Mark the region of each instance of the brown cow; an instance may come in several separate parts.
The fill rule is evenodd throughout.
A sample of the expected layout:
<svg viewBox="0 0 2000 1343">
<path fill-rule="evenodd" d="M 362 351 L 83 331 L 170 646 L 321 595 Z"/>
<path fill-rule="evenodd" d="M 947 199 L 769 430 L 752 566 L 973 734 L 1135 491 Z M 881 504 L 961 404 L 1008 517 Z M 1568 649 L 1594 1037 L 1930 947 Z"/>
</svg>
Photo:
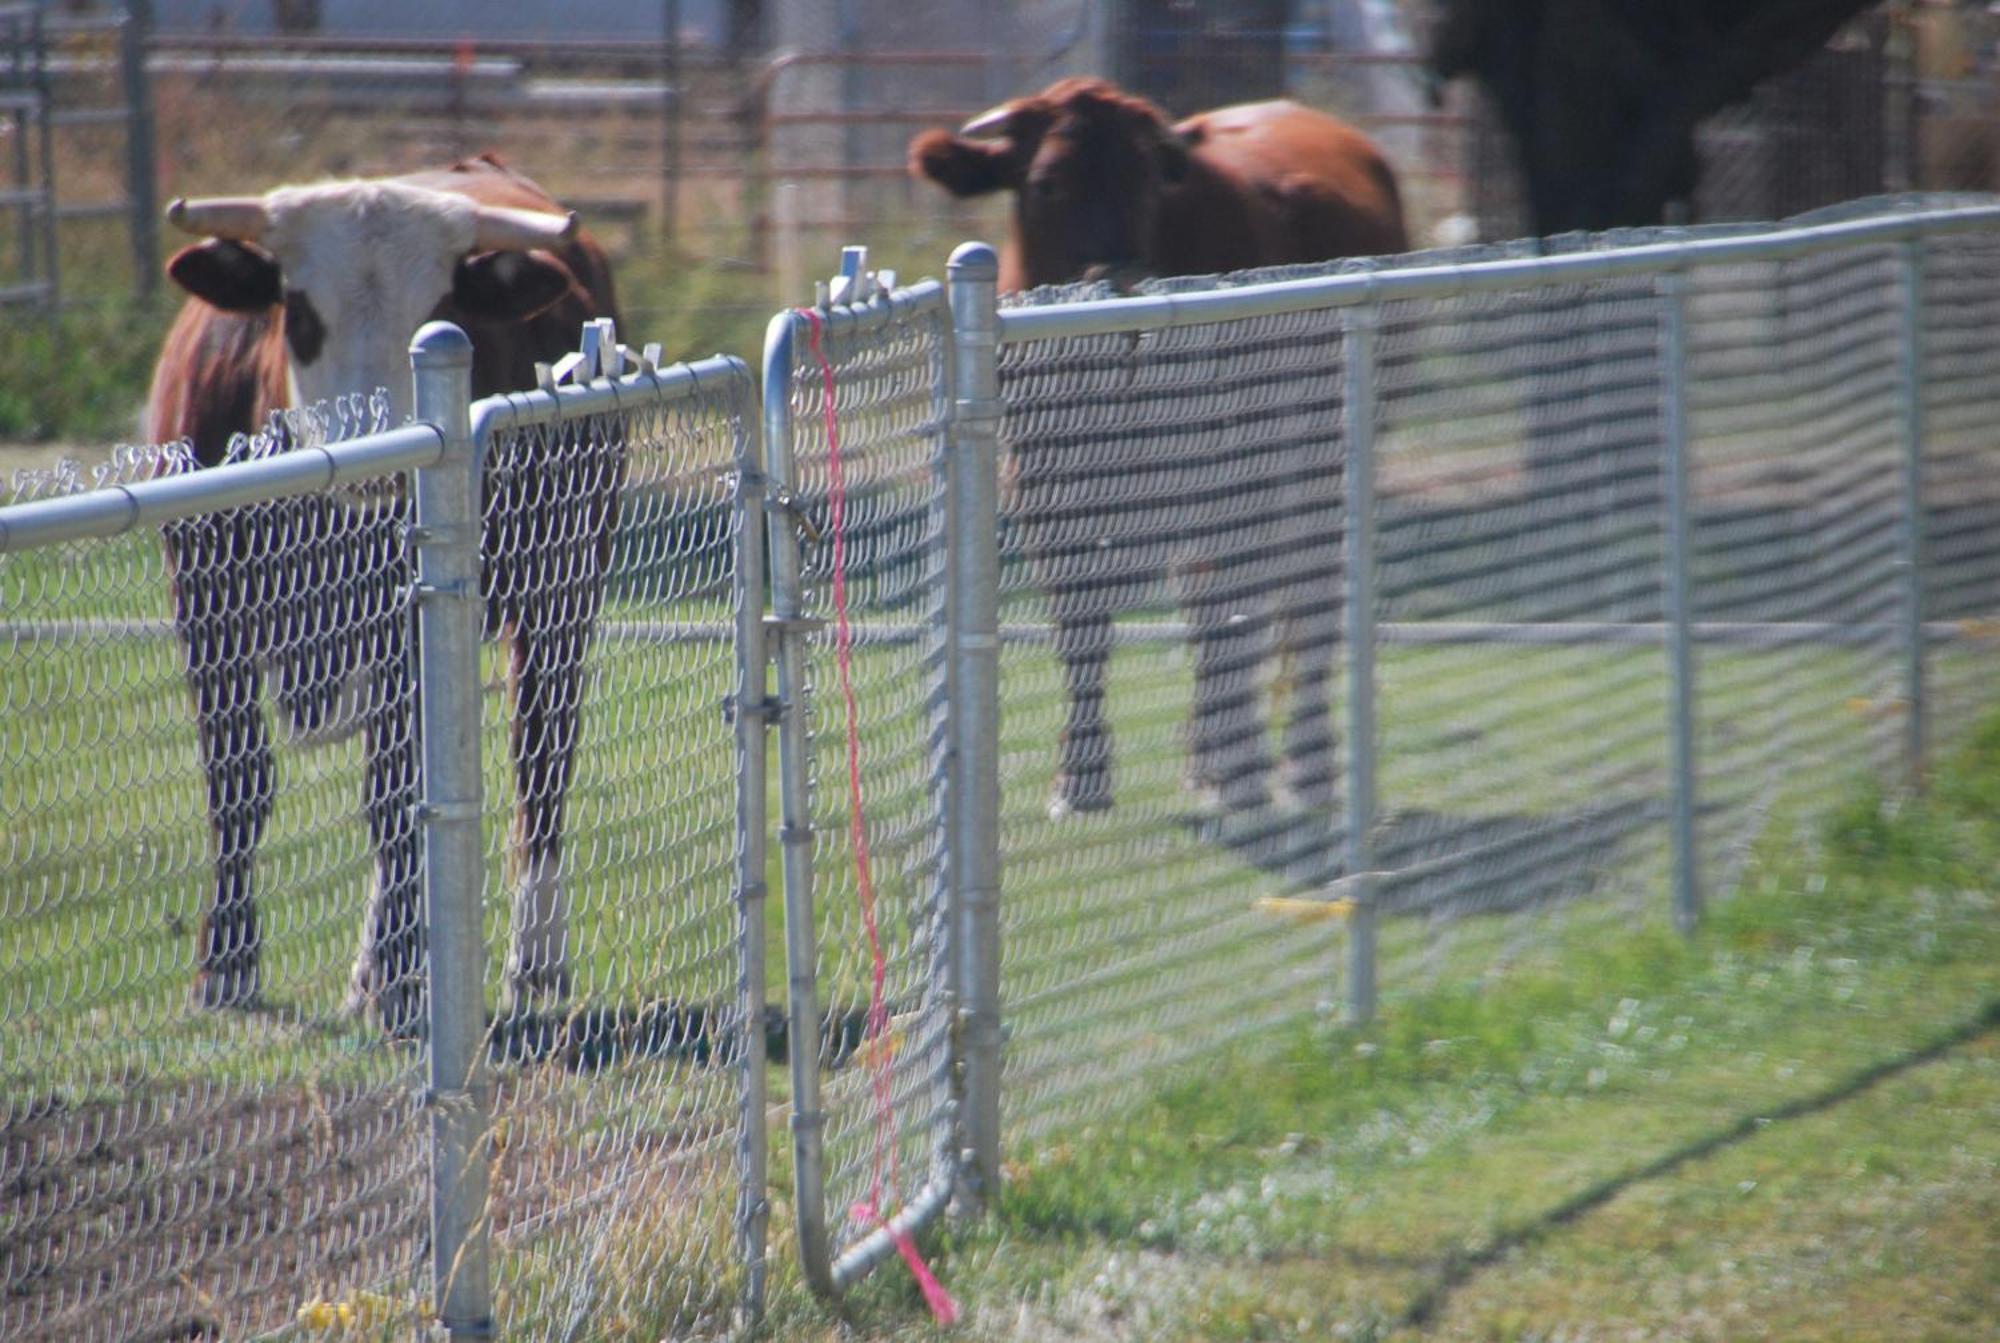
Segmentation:
<svg viewBox="0 0 2000 1343">
<path fill-rule="evenodd" d="M 1279 443 L 1245 421 L 1216 431 L 1214 452 L 1239 462 L 1151 461 L 1170 434 L 1135 429 L 1113 398 L 1087 391 L 1071 399 L 1054 438 L 1017 438 L 1012 445 L 1013 510 L 1030 567 L 1050 604 L 1068 703 L 1051 815 L 1112 805 L 1110 733 L 1102 709 L 1113 614 L 1141 601 L 1162 574 L 1172 580 L 1189 620 L 1195 663 L 1195 698 L 1189 726 L 1190 782 L 1209 809 L 1254 810 L 1269 801 L 1269 764 L 1255 686 L 1270 621 L 1278 619 L 1277 650 L 1293 668 L 1282 781 L 1306 809 L 1322 813 L 1331 803 L 1334 777 L 1328 695 L 1338 623 L 1340 458 L 1324 435 Z M 1007 188 L 1015 193 L 1012 235 L 1001 257 L 1000 284 L 1006 290 L 1079 279 L 1190 275 L 1401 251 L 1407 240 L 1394 176 L 1368 138 L 1332 117 L 1284 100 L 1217 109 L 1171 126 L 1158 108 L 1099 79 L 1071 79 L 977 117 L 958 133 L 928 131 L 910 144 L 911 169 L 963 197 Z M 1237 481 L 1228 500 L 1188 494 L 1188 484 L 1209 470 Z"/>
<path fill-rule="evenodd" d="M 216 466 L 277 410 L 387 388 L 394 421 L 410 413 L 409 339 L 426 319 L 453 320 L 472 338 L 474 396 L 534 387 L 534 366 L 575 348 L 584 321 L 617 313 L 604 253 L 546 193 L 490 156 L 404 177 L 280 188 L 264 196 L 174 203 L 169 220 L 209 239 L 176 253 L 166 270 L 189 294 L 157 364 L 147 412 L 151 439 L 186 441 L 183 469 Z M 421 949 L 415 803 L 418 765 L 404 593 L 409 583 L 405 502 L 310 497 L 205 515 L 165 528 L 176 620 L 195 706 L 214 848 L 214 887 L 200 933 L 195 1001 L 204 1007 L 251 1006 L 262 991 L 254 861 L 273 805 L 274 763 L 258 698 L 266 675 L 282 722 L 295 734 L 364 728 L 373 882 L 348 1006 L 373 1007 L 385 1028 L 402 1034 L 419 1026 Z M 513 858 L 517 868 L 507 985 L 515 1002 L 567 991 L 560 835 L 576 742 L 583 655 L 598 608 L 624 464 L 618 445 L 578 440 L 487 468 L 484 578 L 487 634 L 509 640 L 516 809 Z"/>
<path fill-rule="evenodd" d="M 1172 125 L 1157 107 L 1096 78 L 1063 79 L 1041 93 L 1002 105 L 968 123 L 957 135 L 939 129 L 918 135 L 909 147 L 912 170 L 964 198 L 1005 189 L 1015 191 L 1013 233 L 1002 255 L 1000 285 L 1006 291 L 1080 279 L 1192 275 L 1405 250 L 1406 241 L 1398 190 L 1391 170 L 1371 140 L 1345 122 L 1284 99 L 1217 109 Z"/>
</svg>

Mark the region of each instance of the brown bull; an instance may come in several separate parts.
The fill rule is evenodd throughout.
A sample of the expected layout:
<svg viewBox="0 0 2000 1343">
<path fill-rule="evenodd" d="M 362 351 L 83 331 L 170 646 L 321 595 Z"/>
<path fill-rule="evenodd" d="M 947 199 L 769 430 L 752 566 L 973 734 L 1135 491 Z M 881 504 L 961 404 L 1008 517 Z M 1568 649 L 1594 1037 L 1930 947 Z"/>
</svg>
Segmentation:
<svg viewBox="0 0 2000 1343">
<path fill-rule="evenodd" d="M 535 367 L 573 349 L 586 319 L 616 315 L 611 277 L 601 248 L 540 188 L 488 156 L 405 177 L 282 188 L 263 196 L 174 203 L 169 219 L 208 240 L 176 253 L 167 273 L 191 295 L 165 341 L 148 402 L 149 437 L 189 443 L 188 469 L 214 466 L 229 455 L 232 436 L 259 431 L 274 411 L 387 387 L 394 422 L 411 411 L 407 345 L 426 319 L 456 321 L 472 338 L 474 396 L 534 387 Z M 419 1026 L 421 944 L 415 803 L 418 752 L 409 669 L 407 511 L 401 498 L 360 501 L 315 496 L 206 515 L 165 528 L 177 625 L 196 713 L 214 853 L 214 884 L 199 936 L 196 1002 L 207 1007 L 250 1006 L 262 992 L 255 858 L 274 804 L 274 759 L 258 700 L 267 677 L 281 724 L 299 736 L 360 726 L 367 740 L 365 800 L 374 872 L 348 1006 L 373 1007 L 386 1029 L 404 1033 Z M 583 656 L 598 609 L 624 463 L 616 444 L 577 442 L 487 467 L 483 545 L 486 634 L 508 640 L 515 782 L 513 939 L 506 969 L 513 1001 L 567 991 L 560 833 L 577 738 Z"/>
<path fill-rule="evenodd" d="M 1112 802 L 1110 731 L 1102 709 L 1114 614 L 1145 599 L 1162 574 L 1171 579 L 1190 623 L 1196 691 L 1189 727 L 1190 781 L 1208 805 L 1243 811 L 1267 802 L 1269 765 L 1255 683 L 1275 617 L 1277 650 L 1293 670 L 1281 779 L 1298 802 L 1317 812 L 1331 806 L 1333 767 L 1328 695 L 1338 623 L 1340 458 L 1323 427 L 1298 435 L 1225 410 L 1214 425 L 1199 425 L 1192 401 L 1177 405 L 1172 426 L 1136 427 L 1118 398 L 1087 391 L 1070 399 L 1055 435 L 1017 435 L 1012 445 L 1013 512 L 1036 582 L 1048 598 L 1069 701 L 1051 815 L 1108 808 Z M 1013 190 L 1013 227 L 1000 264 L 1003 290 L 1081 279 L 1190 275 L 1403 251 L 1407 243 L 1395 178 L 1374 144 L 1346 123 L 1286 100 L 1223 108 L 1171 125 L 1156 107 L 1101 80 L 1070 79 L 980 116 L 956 133 L 928 131 L 910 144 L 911 169 L 961 196 Z M 1188 482 L 1209 478 L 1234 483 L 1208 496 Z"/>
<path fill-rule="evenodd" d="M 1398 192 L 1391 169 L 1368 137 L 1338 119 L 1283 99 L 1216 109 L 1171 126 L 1159 108 L 1100 79 L 1069 79 L 975 118 L 956 135 L 939 129 L 915 137 L 910 148 L 911 169 L 963 198 L 1008 189 L 1015 193 L 1012 234 L 1002 254 L 1000 285 L 1006 291 L 1085 278 L 1192 275 L 1405 250 L 1406 240 Z"/>
</svg>

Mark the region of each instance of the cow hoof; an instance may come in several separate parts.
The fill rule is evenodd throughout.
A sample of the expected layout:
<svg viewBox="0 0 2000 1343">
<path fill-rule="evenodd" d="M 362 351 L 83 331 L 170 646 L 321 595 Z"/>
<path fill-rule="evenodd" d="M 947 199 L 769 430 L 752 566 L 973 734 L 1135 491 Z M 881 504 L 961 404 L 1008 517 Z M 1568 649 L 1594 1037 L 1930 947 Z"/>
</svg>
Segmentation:
<svg viewBox="0 0 2000 1343">
<path fill-rule="evenodd" d="M 1319 815 L 1331 815 L 1338 804 L 1338 796 L 1331 780 L 1324 776 L 1286 777 L 1282 771 L 1273 791 L 1272 803 L 1281 809 Z"/>
<path fill-rule="evenodd" d="M 356 969 L 342 1003 L 342 1013 L 357 1022 L 372 1022 L 386 1038 L 403 1040 L 419 1038 L 423 1032 L 425 1008 L 423 986 L 420 980 L 411 977 L 389 985 L 380 984 L 378 976 Z"/>
<path fill-rule="evenodd" d="M 1191 778 L 1184 783 L 1184 788 L 1191 797 L 1193 814 L 1202 818 L 1215 818 L 1249 812 L 1263 812 L 1271 807 L 1271 796 L 1258 775 L 1246 774 L 1220 782 L 1205 778 Z"/>
<path fill-rule="evenodd" d="M 1069 775 L 1059 775 L 1053 789 L 1047 811 L 1050 821 L 1060 821 L 1074 814 L 1109 811 L 1113 805 L 1113 797 L 1107 782 L 1082 779 Z"/>
</svg>

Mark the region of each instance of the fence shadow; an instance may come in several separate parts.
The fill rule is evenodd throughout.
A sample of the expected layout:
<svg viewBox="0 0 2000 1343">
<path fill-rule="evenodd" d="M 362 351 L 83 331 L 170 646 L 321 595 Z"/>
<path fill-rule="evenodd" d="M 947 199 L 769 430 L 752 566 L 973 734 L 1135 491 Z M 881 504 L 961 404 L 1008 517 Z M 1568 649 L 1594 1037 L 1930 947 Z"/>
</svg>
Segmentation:
<svg viewBox="0 0 2000 1343">
<path fill-rule="evenodd" d="M 1411 809 L 1382 819 L 1371 836 L 1370 847 L 1384 873 L 1375 891 L 1380 913 L 1391 916 L 1454 916 L 1509 913 L 1589 892 L 1646 829 L 1665 816 L 1663 799 L 1640 796 L 1594 806 L 1539 812 L 1471 815 Z M 1343 826 L 1332 816 L 1264 809 L 1221 817 L 1189 817 L 1186 823 L 1197 837 L 1228 849 L 1249 866 L 1281 880 L 1295 893 L 1323 890 L 1345 877 Z"/>
<path fill-rule="evenodd" d="M 1531 1220 L 1505 1230 L 1481 1247 L 1447 1255 L 1434 1283 L 1416 1298 L 1401 1316 L 1402 1327 L 1424 1329 L 1434 1322 L 1456 1293 L 1481 1272 L 1610 1202 L 1628 1189 L 1671 1174 L 1685 1166 L 1743 1142 L 1773 1123 L 1808 1117 L 1829 1110 L 1909 1070 L 1934 1062 L 1956 1049 L 2000 1029 L 2000 998 L 1989 1000 L 1974 1016 L 1927 1043 L 1864 1068 L 1824 1089 L 1760 1112 L 1743 1115 L 1724 1127 L 1694 1139 L 1645 1164 L 1598 1181 Z"/>
</svg>

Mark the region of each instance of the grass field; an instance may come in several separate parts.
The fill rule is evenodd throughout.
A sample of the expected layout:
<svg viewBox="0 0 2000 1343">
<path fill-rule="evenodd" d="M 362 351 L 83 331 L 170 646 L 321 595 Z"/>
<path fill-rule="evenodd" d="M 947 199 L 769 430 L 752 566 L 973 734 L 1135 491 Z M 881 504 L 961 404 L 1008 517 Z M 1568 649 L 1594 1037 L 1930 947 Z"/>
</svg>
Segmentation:
<svg viewBox="0 0 2000 1343">
<path fill-rule="evenodd" d="M 1809 827 L 1804 844 L 1775 828 L 1756 846 L 1743 889 L 1686 942 L 1655 919 L 1553 939 L 1476 987 L 1443 982 L 1401 998 L 1376 1026 L 1355 1032 L 1328 1021 L 1284 1027 L 1126 1113 L 1014 1148 L 998 1217 L 955 1234 L 933 1263 L 968 1305 L 969 1337 L 1128 1339 L 1976 1339 L 2000 1337 L 2000 970 L 2000 725 L 1989 723 L 1938 775 L 1928 799 L 1899 804 L 1850 779 L 1845 803 Z M 894 1268 L 856 1294 L 839 1332 L 852 1337 L 930 1337 L 906 1272 Z M 775 1313 L 777 1338 L 822 1338 L 832 1319 L 794 1294 Z"/>
</svg>

